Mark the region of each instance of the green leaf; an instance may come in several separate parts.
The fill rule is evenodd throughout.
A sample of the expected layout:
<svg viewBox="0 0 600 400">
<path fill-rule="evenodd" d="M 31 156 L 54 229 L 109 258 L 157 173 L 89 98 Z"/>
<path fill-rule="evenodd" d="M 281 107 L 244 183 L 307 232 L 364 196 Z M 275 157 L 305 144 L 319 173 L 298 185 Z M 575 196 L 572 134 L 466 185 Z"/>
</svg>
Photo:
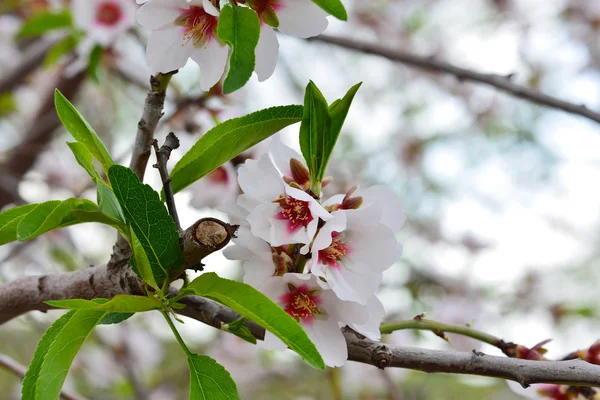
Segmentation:
<svg viewBox="0 0 600 400">
<path fill-rule="evenodd" d="M 322 180 L 324 176 L 326 168 L 338 138 L 352 102 L 356 93 L 362 84 L 362 81 L 349 89 L 345 96 L 341 99 L 334 101 L 329 108 L 330 126 L 324 139 L 323 157 L 321 163 L 318 179 Z"/>
<path fill-rule="evenodd" d="M 76 311 L 72 311 L 65 314 L 53 323 L 40 340 L 31 362 L 25 375 L 22 384 L 22 399 L 36 399 L 37 380 L 40 374 L 42 364 L 50 347 L 58 335 L 64 327 L 73 317 Z"/>
<path fill-rule="evenodd" d="M 300 121 L 302 117 L 302 106 L 292 105 L 265 109 L 237 118 L 226 121 L 214 127 L 199 139 L 174 167 L 171 173 L 171 182 L 174 193 L 178 192 L 214 170 L 224 163 L 287 126 Z"/>
<path fill-rule="evenodd" d="M 18 109 L 13 93 L 9 92 L 0 93 L 0 118 L 8 115 L 14 112 Z"/>
<path fill-rule="evenodd" d="M 126 222 L 119 204 L 112 190 L 105 182 L 96 170 L 93 164 L 93 156 L 86 146 L 79 142 L 67 142 L 67 144 L 73 153 L 77 161 L 88 173 L 97 187 L 97 199 L 100 211 L 116 221 L 124 223 Z"/>
<path fill-rule="evenodd" d="M 258 343 L 256 339 L 249 329 L 244 325 L 248 320 L 247 318 L 243 317 L 224 325 L 220 328 L 237 336 L 250 343 L 254 344 Z"/>
<path fill-rule="evenodd" d="M 95 158 L 101 163 L 106 173 L 110 167 L 114 162 L 103 143 L 93 129 L 70 102 L 57 90 L 55 90 L 55 106 L 60 120 L 72 136 L 79 142 L 85 145 Z"/>
<path fill-rule="evenodd" d="M 35 400 L 58 399 L 65 379 L 72 362 L 85 340 L 98 323 L 106 316 L 107 311 L 83 310 L 78 310 L 70 313 L 58 320 L 47 332 L 39 344 L 23 384 L 23 400 Z"/>
<path fill-rule="evenodd" d="M 197 295 L 209 298 L 231 308 L 242 316 L 253 320 L 278 337 L 291 349 L 295 351 L 313 367 L 319 369 L 324 369 L 324 363 L 319 353 L 300 325 L 281 308 L 264 295 L 249 285 L 218 277 L 215 273 L 205 273 L 190 283 L 185 290 L 191 290 Z"/>
<path fill-rule="evenodd" d="M 160 308 L 161 304 L 158 300 L 144 296 L 127 295 L 123 294 L 121 295 L 117 295 L 111 299 L 101 303 L 92 300 L 78 299 L 61 300 L 47 301 L 46 303 L 54 307 L 69 309 L 86 309 L 99 311 L 120 312 L 144 312 L 154 310 Z"/>
<path fill-rule="evenodd" d="M 71 212 L 72 210 L 97 211 L 98 209 L 96 204 L 86 199 L 78 199 L 73 198 L 62 201 L 55 200 L 37 204 L 37 206 L 21 219 L 17 228 L 17 240 L 22 241 L 30 240 L 35 237 L 52 230 L 83 222 L 91 222 L 87 220 L 82 220 Z"/>
<path fill-rule="evenodd" d="M 318 195 L 320 191 L 320 182 L 319 178 L 323 157 L 323 147 L 324 138 L 328 137 L 331 122 L 329 115 L 328 105 L 323 95 L 314 83 L 310 81 L 306 88 L 304 102 L 304 109 L 299 138 L 301 151 L 306 161 L 310 171 L 311 189 Z"/>
<path fill-rule="evenodd" d="M 235 383 L 226 369 L 209 356 L 193 354 L 188 354 L 188 362 L 190 370 L 190 400 L 240 400 Z"/>
<path fill-rule="evenodd" d="M 232 51 L 230 57 L 229 71 L 223 85 L 223 93 L 228 94 L 244 86 L 251 76 L 255 66 L 255 49 L 258 43 L 260 32 L 260 21 L 256 12 L 250 8 L 234 6 L 229 3 L 221 8 L 218 22 L 217 33 L 218 37 L 231 47 Z"/>
<path fill-rule="evenodd" d="M 21 206 L 10 208 L 0 213 L 0 245 L 2 245 L 17 240 L 17 227 L 21 220 L 31 211 L 39 205 L 37 204 L 27 204 Z"/>
<path fill-rule="evenodd" d="M 43 62 L 42 64 L 44 68 L 48 68 L 56 64 L 60 59 L 64 55 L 75 49 L 79 41 L 79 36 L 77 35 L 71 34 L 54 44 L 44 58 Z"/>
<path fill-rule="evenodd" d="M 159 289 L 157 284 L 147 255 L 141 243 L 131 228 L 130 231 L 130 236 L 133 255 L 131 258 L 130 262 L 132 266 L 132 270 L 145 282 L 153 288 L 158 291 Z"/>
<path fill-rule="evenodd" d="M 111 226 L 119 231 L 125 238 L 129 238 L 129 231 L 126 225 L 122 222 L 113 218 L 102 212 L 98 209 L 94 210 L 86 210 L 74 209 L 69 212 L 71 216 L 76 219 L 76 223 L 96 222 Z M 60 226 L 61 228 L 64 226 Z"/>
<path fill-rule="evenodd" d="M 87 71 L 90 76 L 95 83 L 100 83 L 100 79 L 99 70 L 100 63 L 104 50 L 100 45 L 96 45 L 90 53 L 88 63 L 88 67 Z"/>
<path fill-rule="evenodd" d="M 170 270 L 176 268 L 182 264 L 182 256 L 179 244 L 179 237 L 177 229 L 173 220 L 160 200 L 158 194 L 148 185 L 141 183 L 136 174 L 128 168 L 117 165 L 110 166 L 108 175 L 117 199 L 120 204 L 127 222 L 131 227 L 143 249 L 148 259 L 155 281 L 159 282 L 167 278 Z"/>
<path fill-rule="evenodd" d="M 72 17 L 68 8 L 60 12 L 48 12 L 36 13 L 25 22 L 17 34 L 17 38 L 21 38 L 39 36 L 48 31 L 64 28 L 68 28 L 72 26 Z"/>
<path fill-rule="evenodd" d="M 344 6 L 340 0 L 311 0 L 318 6 L 329 14 L 335 17 L 340 20 L 347 21 L 348 17 L 346 10 Z"/>
<path fill-rule="evenodd" d="M 114 312 L 106 315 L 99 323 L 99 325 L 103 325 L 118 324 L 128 319 L 134 315 L 134 313 L 126 313 Z"/>
</svg>

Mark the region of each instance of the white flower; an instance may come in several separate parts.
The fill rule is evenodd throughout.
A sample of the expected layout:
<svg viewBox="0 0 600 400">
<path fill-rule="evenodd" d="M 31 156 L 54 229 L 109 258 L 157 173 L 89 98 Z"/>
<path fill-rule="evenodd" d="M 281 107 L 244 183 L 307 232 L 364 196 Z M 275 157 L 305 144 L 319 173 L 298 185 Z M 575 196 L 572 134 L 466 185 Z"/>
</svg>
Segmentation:
<svg viewBox="0 0 600 400">
<path fill-rule="evenodd" d="M 135 23 L 135 18 L 136 6 L 130 0 L 73 0 L 71 7 L 75 26 L 86 32 L 86 37 L 83 41 L 90 41 L 103 47 L 108 47 L 121 35 Z"/>
<path fill-rule="evenodd" d="M 235 171 L 233 165 L 229 162 L 227 162 L 194 184 L 189 189 L 192 195 L 190 202 L 190 206 L 199 209 L 206 207 L 215 208 L 221 204 L 233 201 L 238 193 L 238 187 L 235 176 Z"/>
<path fill-rule="evenodd" d="M 333 213 L 333 218 L 325 223 L 316 236 L 311 248 L 312 258 L 307 264 L 312 274 L 325 279 L 327 283 L 340 299 L 365 304 L 377 289 L 381 281 L 382 272 L 390 267 L 401 255 L 402 249 L 391 229 L 381 223 L 381 209 L 371 205 L 356 210 L 338 211 Z"/>
<path fill-rule="evenodd" d="M 359 304 L 340 300 L 332 291 L 324 289 L 317 283 L 317 279 L 313 276 L 305 274 L 288 274 L 278 277 L 274 277 L 267 280 L 260 289 L 264 294 L 278 304 L 291 316 L 299 322 L 323 358 L 325 364 L 332 367 L 343 365 L 347 359 L 347 349 L 345 339 L 339 327 L 349 324 L 365 324 L 368 318 L 367 309 Z M 267 331 L 265 335 L 265 347 L 272 349 L 283 349 L 287 347 L 275 336 Z"/>
<path fill-rule="evenodd" d="M 256 207 L 251 209 L 247 219 L 254 235 L 268 242 L 274 247 L 298 243 L 307 245 L 302 248 L 303 255 L 308 251 L 308 245 L 312 240 L 317 230 L 319 219 L 326 221 L 332 217 L 313 197 L 301 190 L 286 184 L 268 155 L 264 155 L 258 160 L 248 160 L 238 171 L 238 182 L 247 197 L 255 201 Z"/>
<path fill-rule="evenodd" d="M 216 31 L 219 12 L 208 0 L 147 0 L 137 12 L 137 20 L 143 26 L 152 30 L 146 52 L 147 62 L 152 72 L 169 72 L 183 67 L 190 57 L 200 66 L 200 85 L 203 90 L 207 91 L 218 82 L 222 75 L 226 65 L 228 54 L 228 48 L 217 36 Z"/>
<path fill-rule="evenodd" d="M 255 71 L 260 82 L 269 78 L 274 71 L 278 56 L 279 43 L 273 29 L 270 25 L 276 26 L 280 33 L 301 38 L 306 38 L 319 35 L 327 28 L 328 22 L 324 11 L 309 0 L 250 0 L 246 2 L 257 12 L 261 21 L 261 27 L 259 41 L 255 51 L 256 62 Z"/>
</svg>

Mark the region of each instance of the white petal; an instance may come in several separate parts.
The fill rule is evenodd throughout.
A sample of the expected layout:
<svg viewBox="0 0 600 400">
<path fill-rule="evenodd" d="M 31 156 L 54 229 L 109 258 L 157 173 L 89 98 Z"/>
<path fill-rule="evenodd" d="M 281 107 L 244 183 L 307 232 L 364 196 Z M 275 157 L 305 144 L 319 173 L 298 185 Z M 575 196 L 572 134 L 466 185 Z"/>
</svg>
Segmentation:
<svg viewBox="0 0 600 400">
<path fill-rule="evenodd" d="M 167 24 L 174 22 L 177 17 L 181 14 L 180 8 L 187 8 L 184 1 L 175 2 L 171 0 L 151 0 L 137 10 L 136 15 L 137 22 L 144 27 L 150 29 L 157 29 Z"/>
<path fill-rule="evenodd" d="M 294 158 L 300 161 L 304 161 L 303 157 L 294 150 L 284 144 L 281 140 L 280 135 L 275 135 L 270 139 L 269 144 L 270 153 L 275 165 L 279 171 L 282 175 L 291 176 L 290 163 L 290 159 Z"/>
<path fill-rule="evenodd" d="M 331 245 L 332 241 L 332 232 L 341 232 L 345 230 L 346 226 L 346 215 L 343 211 L 332 214 L 333 217 L 320 229 L 312 245 L 311 249 L 313 253 L 315 253 L 321 250 L 325 249 Z M 316 262 L 319 257 L 313 257 L 312 261 Z"/>
<path fill-rule="evenodd" d="M 276 271 L 273 262 L 270 258 L 255 256 L 250 260 L 245 262 L 243 266 L 244 271 L 243 282 L 259 289 L 269 278 L 273 277 Z"/>
<path fill-rule="evenodd" d="M 373 340 L 379 340 L 381 336 L 380 330 L 380 326 L 385 316 L 385 310 L 383 305 L 377 297 L 373 295 L 369 299 L 367 303 L 368 320 L 362 324 L 351 324 L 350 327 L 356 331 L 364 335 Z"/>
<path fill-rule="evenodd" d="M 196 45 L 190 57 L 200 66 L 200 86 L 202 90 L 207 91 L 209 90 L 220 80 L 225 68 L 228 56 L 228 47 L 215 38 L 211 38 L 204 46 L 204 47 Z"/>
<path fill-rule="evenodd" d="M 240 227 L 237 233 L 237 238 L 233 238 L 233 242 L 242 246 L 250 250 L 253 254 L 262 256 L 266 255 L 270 257 L 271 251 L 269 245 L 263 240 L 253 235 L 250 230 L 246 227 Z"/>
<path fill-rule="evenodd" d="M 348 357 L 346 341 L 338 325 L 335 321 L 323 320 L 314 319 L 312 324 L 303 324 L 303 327 L 309 337 L 313 342 L 321 355 L 325 364 L 331 367 L 338 367 L 343 365 L 346 361 Z"/>
<path fill-rule="evenodd" d="M 279 196 L 284 194 L 284 182 L 267 154 L 263 154 L 258 161 L 254 160 L 248 160 L 238 169 L 238 182 L 241 188 L 246 195 L 254 198 L 263 202 L 270 202 L 279 198 Z"/>
<path fill-rule="evenodd" d="M 328 23 L 325 12 L 311 1 L 307 0 L 280 0 L 281 8 L 277 10 L 277 15 L 279 22 L 278 30 L 285 34 L 302 38 L 306 38 L 318 35 L 324 31 L 327 27 Z"/>
<path fill-rule="evenodd" d="M 273 246 L 278 246 L 285 243 L 277 244 L 271 243 L 271 219 L 276 213 L 278 206 L 272 203 L 267 203 L 258 205 L 249 215 L 247 219 L 250 225 L 252 234 L 268 242 Z M 277 240 L 283 240 L 281 237 Z"/>
<path fill-rule="evenodd" d="M 180 27 L 173 27 L 171 28 L 153 31 L 150 35 L 146 51 L 147 62 L 150 70 L 154 73 L 159 72 L 169 72 L 183 67 L 186 63 L 193 49 L 192 42 L 183 40 L 183 33 Z"/>
<path fill-rule="evenodd" d="M 328 317 L 330 319 L 338 322 L 343 325 L 350 324 L 362 324 L 367 322 L 368 318 L 368 311 L 366 306 L 355 302 L 341 300 L 331 291 L 322 291 L 320 294 L 322 301 L 323 308 L 327 311 Z"/>
<path fill-rule="evenodd" d="M 245 212 L 244 218 L 245 216 L 246 218 L 249 212 L 250 212 L 260 204 L 260 202 L 246 194 L 241 194 L 243 195 L 238 196 L 238 200 L 237 203 Z"/>
<path fill-rule="evenodd" d="M 209 0 L 202 0 L 202 5 L 205 11 L 209 14 L 215 16 L 219 16 L 219 12 L 213 5 Z"/>
<path fill-rule="evenodd" d="M 324 207 L 329 206 L 337 204 L 341 204 L 345 196 L 346 195 L 340 194 L 332 196 L 326 200 L 323 204 Z"/>
<path fill-rule="evenodd" d="M 381 222 L 390 228 L 394 232 L 398 232 L 406 220 L 406 216 L 404 212 L 403 203 L 399 196 L 384 185 L 375 185 L 363 191 L 358 191 L 357 195 L 363 196 L 363 201 L 368 204 L 373 204 L 382 210 L 382 218 Z"/>
<path fill-rule="evenodd" d="M 274 30 L 268 25 L 263 23 L 261 27 L 259 39 L 258 43 L 255 49 L 255 72 L 257 75 L 259 82 L 262 82 L 269 78 L 273 73 L 275 69 L 278 57 L 279 44 Z"/>
</svg>

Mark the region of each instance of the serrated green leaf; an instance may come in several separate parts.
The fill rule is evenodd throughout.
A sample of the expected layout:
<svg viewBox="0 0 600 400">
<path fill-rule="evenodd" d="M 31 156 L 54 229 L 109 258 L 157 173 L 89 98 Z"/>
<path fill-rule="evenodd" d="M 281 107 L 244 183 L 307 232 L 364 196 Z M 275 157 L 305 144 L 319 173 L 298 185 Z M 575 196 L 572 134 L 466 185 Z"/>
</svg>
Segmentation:
<svg viewBox="0 0 600 400">
<path fill-rule="evenodd" d="M 75 224 L 76 223 L 96 222 L 111 226 L 119 231 L 125 238 L 129 239 L 129 232 L 126 225 L 122 222 L 113 218 L 97 209 L 95 210 L 88 210 L 74 209 L 70 211 L 70 216 L 76 220 Z M 61 228 L 68 225 L 61 225 L 60 228 Z"/>
<path fill-rule="evenodd" d="M 154 310 L 159 308 L 161 304 L 158 300 L 144 296 L 128 295 L 122 294 L 116 296 L 109 300 L 100 304 L 96 301 L 81 299 L 74 299 L 47 301 L 46 303 L 54 307 L 69 309 L 87 309 L 99 311 L 120 312 L 144 312 Z"/>
<path fill-rule="evenodd" d="M 243 317 L 249 318 L 280 338 L 289 348 L 295 351 L 313 367 L 319 369 L 324 369 L 324 363 L 319 353 L 300 325 L 281 308 L 267 297 L 249 285 L 218 277 L 215 273 L 205 273 L 190 283 L 186 289 L 192 291 L 197 295 L 209 298 L 231 308 Z"/>
<path fill-rule="evenodd" d="M 329 14 L 335 17 L 340 20 L 347 21 L 348 17 L 347 12 L 344 6 L 340 0 L 311 0 L 318 6 Z"/>
<path fill-rule="evenodd" d="M 72 17 L 69 9 L 65 9 L 60 12 L 46 12 L 36 13 L 25 22 L 17 33 L 17 38 L 33 37 L 42 35 L 44 33 L 53 30 L 64 28 L 68 28 L 72 26 Z"/>
<path fill-rule="evenodd" d="M 48 68 L 54 65 L 59 61 L 61 57 L 68 53 L 76 47 L 79 41 L 79 36 L 77 35 L 71 34 L 54 44 L 45 56 L 42 64 L 44 68 Z"/>
<path fill-rule="evenodd" d="M 40 353 L 41 362 L 32 363 L 30 367 L 33 371 L 26 373 L 30 376 L 28 383 L 24 381 L 23 390 L 23 400 L 34 400 L 57 399 L 60 394 L 63 384 L 73 360 L 84 342 L 94 328 L 106 315 L 107 311 L 83 310 L 78 310 L 67 314 L 72 314 L 67 318 L 57 320 L 61 323 L 54 329 L 54 325 L 50 328 L 51 334 L 48 341 L 42 339 L 35 354 Z M 25 383 L 28 385 L 26 390 Z M 34 362 L 36 357 L 34 354 Z"/>
<path fill-rule="evenodd" d="M 36 389 L 37 381 L 40 374 L 42 364 L 50 346 L 54 341 L 57 336 L 68 322 L 72 319 L 76 311 L 70 311 L 55 321 L 45 333 L 39 342 L 22 383 L 22 399 L 35 399 L 37 390 Z"/>
<path fill-rule="evenodd" d="M 175 224 L 158 195 L 150 186 L 142 183 L 134 172 L 128 168 L 117 165 L 110 166 L 108 175 L 113 187 L 114 192 L 124 214 L 126 222 L 130 225 L 146 255 L 155 281 L 159 282 L 169 277 L 169 272 L 182 264 L 182 256 L 179 244 L 179 235 Z"/>
<path fill-rule="evenodd" d="M 70 102 L 57 90 L 55 90 L 55 105 L 57 113 L 62 123 L 73 137 L 79 142 L 85 145 L 92 154 L 102 165 L 106 174 L 110 167 L 114 162 L 103 143 L 93 129 Z"/>
<path fill-rule="evenodd" d="M 134 313 L 126 313 L 114 312 L 106 315 L 99 323 L 99 325 L 103 325 L 118 324 L 128 319 L 134 315 Z"/>
<path fill-rule="evenodd" d="M 20 221 L 31 211 L 39 205 L 37 204 L 27 204 L 21 206 L 10 208 L 0 213 L 0 245 L 2 245 L 17 240 L 17 228 Z"/>
<path fill-rule="evenodd" d="M 226 162 L 287 126 L 300 121 L 302 117 L 302 106 L 296 105 L 290 105 L 265 109 L 237 118 L 226 121 L 216 126 L 203 135 L 185 155 L 180 159 L 171 172 L 171 182 L 174 193 L 178 192 L 214 170 Z"/>
<path fill-rule="evenodd" d="M 97 211 L 98 208 L 96 204 L 86 199 L 76 199 L 73 198 L 62 201 L 57 200 L 40 203 L 25 216 L 20 221 L 17 228 L 17 240 L 22 241 L 26 241 L 49 231 L 60 228 L 83 222 L 91 222 L 81 220 L 79 217 L 74 215 L 71 211 L 75 210 L 90 211 Z"/>
<path fill-rule="evenodd" d="M 260 32 L 260 21 L 256 12 L 250 8 L 235 6 L 228 4 L 222 7 L 219 17 L 217 31 L 218 37 L 228 45 L 232 49 L 229 60 L 229 71 L 223 83 L 223 93 L 228 94 L 244 86 L 251 76 L 255 66 L 255 49 L 258 43 Z"/>
<path fill-rule="evenodd" d="M 90 53 L 88 63 L 88 68 L 87 70 L 89 75 L 95 83 L 100 83 L 100 79 L 99 70 L 100 63 L 104 50 L 100 45 L 96 45 Z"/>
<path fill-rule="evenodd" d="M 236 400 L 240 399 L 235 383 L 226 369 L 210 357 L 204 355 L 190 354 L 188 357 L 188 363 L 190 370 L 190 400 Z"/>
</svg>

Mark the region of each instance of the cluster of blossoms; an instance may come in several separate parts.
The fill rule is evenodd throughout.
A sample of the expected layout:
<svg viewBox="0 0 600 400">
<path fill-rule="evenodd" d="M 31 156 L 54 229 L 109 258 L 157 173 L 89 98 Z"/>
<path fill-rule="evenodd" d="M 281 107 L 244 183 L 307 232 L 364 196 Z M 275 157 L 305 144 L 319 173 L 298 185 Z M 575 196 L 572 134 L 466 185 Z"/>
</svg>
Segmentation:
<svg viewBox="0 0 600 400">
<path fill-rule="evenodd" d="M 166 73 L 183 67 L 190 58 L 200 66 L 200 85 L 203 90 L 208 90 L 219 81 L 226 67 L 229 52 L 226 44 L 219 39 L 216 32 L 218 23 L 219 11 L 212 1 L 206 0 L 136 0 L 142 6 L 137 13 L 137 20 L 143 26 L 152 30 L 146 52 L 148 65 L 152 73 Z M 255 50 L 255 72 L 260 82 L 268 79 L 274 71 L 278 56 L 279 46 L 274 27 L 281 33 L 302 38 L 315 36 L 323 32 L 328 25 L 327 14 L 310 0 L 249 0 L 244 3 L 257 13 L 261 26 L 258 44 Z"/>
<path fill-rule="evenodd" d="M 347 326 L 374 340 L 380 339 L 379 326 L 384 316 L 384 307 L 374 294 L 381 283 L 383 271 L 389 268 L 401 255 L 402 249 L 395 236 L 405 220 L 401 199 L 384 186 L 375 186 L 362 191 L 353 188 L 345 194 L 335 195 L 322 202 L 309 189 L 309 171 L 299 154 L 275 139 L 271 142 L 271 151 L 256 160 L 248 160 L 238 169 L 238 181 L 243 193 L 229 212 L 241 225 L 233 245 L 225 249 L 225 257 L 234 260 L 243 260 L 244 282 L 255 287 L 281 306 L 291 316 L 301 324 L 329 366 L 340 366 L 347 360 L 347 347 L 340 328 Z M 273 350 L 286 347 L 276 336 L 266 333 L 265 345 Z"/>
</svg>

